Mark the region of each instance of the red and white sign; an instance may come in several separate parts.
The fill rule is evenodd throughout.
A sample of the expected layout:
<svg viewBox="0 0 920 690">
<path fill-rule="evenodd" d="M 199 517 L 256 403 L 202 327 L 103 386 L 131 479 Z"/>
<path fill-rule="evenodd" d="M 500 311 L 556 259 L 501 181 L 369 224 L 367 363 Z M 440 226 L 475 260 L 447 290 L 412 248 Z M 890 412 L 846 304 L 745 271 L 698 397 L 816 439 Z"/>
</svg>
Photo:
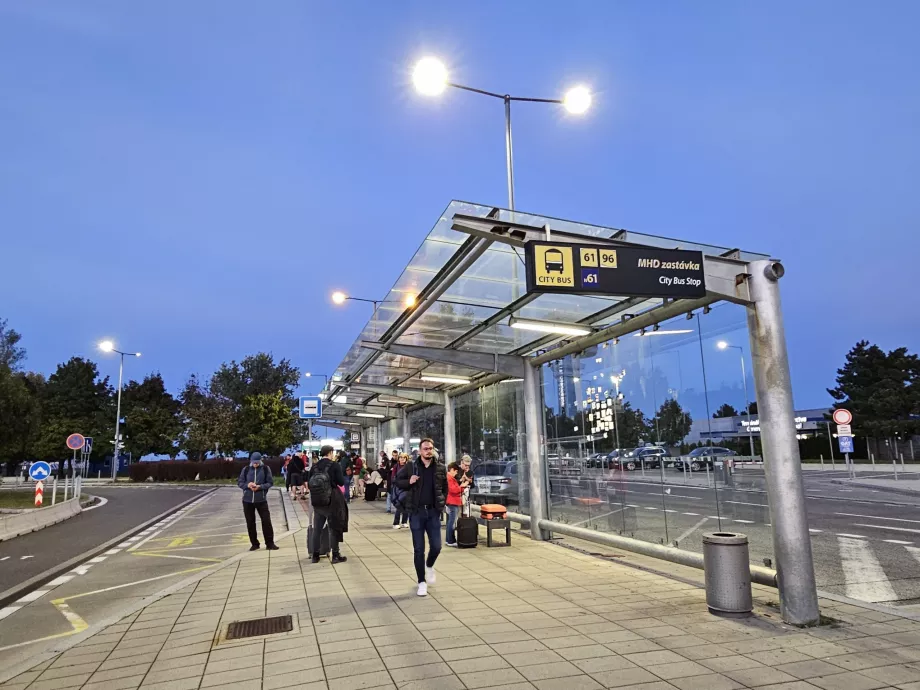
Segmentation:
<svg viewBox="0 0 920 690">
<path fill-rule="evenodd" d="M 66 444 L 69 449 L 75 450 L 79 450 L 83 448 L 85 441 L 84 437 L 78 433 L 74 433 L 67 437 Z"/>
<path fill-rule="evenodd" d="M 851 412 L 845 409 L 841 408 L 834 411 L 832 417 L 834 422 L 839 425 L 845 425 L 850 424 L 853 418 Z"/>
<path fill-rule="evenodd" d="M 41 507 L 43 502 L 43 481 L 37 481 L 35 487 L 35 492 L 34 505 L 37 507 Z"/>
</svg>

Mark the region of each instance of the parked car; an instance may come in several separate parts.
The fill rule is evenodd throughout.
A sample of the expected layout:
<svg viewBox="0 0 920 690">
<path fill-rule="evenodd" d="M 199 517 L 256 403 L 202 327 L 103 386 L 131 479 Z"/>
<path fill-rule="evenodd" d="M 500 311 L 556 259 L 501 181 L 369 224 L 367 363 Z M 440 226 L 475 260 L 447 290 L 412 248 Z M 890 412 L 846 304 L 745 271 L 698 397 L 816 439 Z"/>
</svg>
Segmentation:
<svg viewBox="0 0 920 690">
<path fill-rule="evenodd" d="M 608 465 L 609 469 L 616 469 L 635 470 L 638 466 L 638 460 L 635 456 L 636 448 L 625 448 L 623 449 L 617 449 L 608 454 Z"/>
<path fill-rule="evenodd" d="M 470 497 L 475 504 L 495 503 L 506 505 L 518 502 L 519 493 L 518 470 L 518 462 L 484 462 L 473 470 L 473 484 L 471 488 Z"/>
<path fill-rule="evenodd" d="M 714 446 L 707 446 L 694 449 L 688 455 L 677 459 L 673 467 L 681 472 L 688 468 L 691 471 L 698 471 L 707 467 L 713 469 L 714 462 L 738 455 L 735 451 L 727 448 Z"/>
<path fill-rule="evenodd" d="M 590 455 L 589 455 L 586 461 L 586 465 L 588 468 L 599 469 L 607 468 L 607 460 L 608 454 L 604 453 L 595 453 Z"/>
</svg>

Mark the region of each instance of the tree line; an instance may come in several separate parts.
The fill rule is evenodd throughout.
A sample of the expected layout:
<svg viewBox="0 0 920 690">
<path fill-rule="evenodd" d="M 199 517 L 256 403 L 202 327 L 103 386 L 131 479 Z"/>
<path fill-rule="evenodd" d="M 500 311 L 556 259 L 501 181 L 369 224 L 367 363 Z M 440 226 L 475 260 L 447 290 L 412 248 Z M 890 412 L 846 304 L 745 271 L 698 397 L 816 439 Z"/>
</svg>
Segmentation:
<svg viewBox="0 0 920 690">
<path fill-rule="evenodd" d="M 210 377 L 191 376 L 177 396 L 171 395 L 159 373 L 149 374 L 142 381 L 129 380 L 123 387 L 121 405 L 123 450 L 136 459 L 153 453 L 174 458 L 183 452 L 190 460 L 202 460 L 208 455 L 229 455 L 253 449 L 275 455 L 306 437 L 306 425 L 298 418 L 295 392 L 301 372 L 286 359 L 276 362 L 271 353 L 260 353 L 223 364 Z M 14 464 L 24 460 L 55 460 L 68 456 L 63 441 L 74 431 L 95 438 L 93 460 L 112 454 L 116 408 L 116 391 L 108 376 L 101 376 L 94 361 L 76 356 L 58 366 L 49 377 L 23 369 L 27 351 L 20 346 L 21 335 L 0 318 L 0 462 Z"/>
</svg>

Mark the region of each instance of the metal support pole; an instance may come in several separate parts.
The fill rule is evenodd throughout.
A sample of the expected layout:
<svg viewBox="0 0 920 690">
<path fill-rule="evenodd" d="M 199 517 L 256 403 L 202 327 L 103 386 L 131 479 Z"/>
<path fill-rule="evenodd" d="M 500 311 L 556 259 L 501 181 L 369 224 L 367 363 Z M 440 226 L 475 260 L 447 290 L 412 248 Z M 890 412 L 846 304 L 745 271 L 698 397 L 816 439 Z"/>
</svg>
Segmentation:
<svg viewBox="0 0 920 690">
<path fill-rule="evenodd" d="M 379 460 L 380 451 L 384 450 L 384 441 L 382 433 L 382 424 L 378 422 L 376 426 L 375 453 L 374 463 L 373 463 L 372 467 L 377 467 Z"/>
<path fill-rule="evenodd" d="M 753 462 L 755 454 L 753 435 L 751 420 L 751 405 L 748 397 L 743 349 L 739 347 L 740 353 L 742 377 L 745 398 L 745 402 L 747 407 L 749 444 L 750 444 L 750 454 Z"/>
<path fill-rule="evenodd" d="M 831 461 L 832 469 L 835 469 L 835 460 L 833 446 L 833 442 L 829 424 L 829 422 L 826 422 L 828 437 L 830 452 Z"/>
<path fill-rule="evenodd" d="M 818 624 L 820 617 L 799 450 L 794 419 L 795 415 L 778 280 L 785 271 L 781 264 L 766 259 L 749 263 L 749 284 L 753 305 L 747 307 L 748 325 L 759 414 L 764 465 L 773 530 L 773 539 L 782 618 L 786 622 L 794 625 L 809 626 Z"/>
<path fill-rule="evenodd" d="M 541 424 L 540 419 L 543 412 L 541 397 L 538 393 L 540 389 L 539 370 L 531 366 L 528 362 L 524 370 L 524 410 L 526 425 L 526 447 L 530 493 L 531 534 L 534 540 L 546 540 L 549 535 L 538 527 L 540 519 L 548 519 L 547 502 L 548 493 L 542 461 Z"/>
<path fill-rule="evenodd" d="M 120 354 L 119 378 L 118 382 L 117 405 L 113 458 L 112 465 L 112 480 L 115 481 L 118 469 L 119 447 L 120 406 L 121 401 L 122 383 L 123 376 L 124 354 Z"/>
<path fill-rule="evenodd" d="M 57 486 L 58 481 L 58 477 L 56 475 L 53 479 L 52 492 L 52 506 L 56 504 Z"/>
<path fill-rule="evenodd" d="M 455 414 L 454 405 L 454 400 L 446 391 L 443 393 L 444 403 L 444 417 L 443 426 L 444 446 L 443 450 L 445 464 L 459 461 L 456 450 Z"/>
<path fill-rule="evenodd" d="M 515 207 L 514 198 L 513 159 L 512 139 L 511 118 L 511 99 L 509 95 L 504 95 L 505 113 L 505 127 L 506 149 L 507 182 L 508 186 L 509 210 L 513 211 Z"/>
<path fill-rule="evenodd" d="M 403 452 L 409 454 L 411 451 L 410 441 L 411 431 L 407 409 L 403 406 L 402 410 L 403 434 Z"/>
<path fill-rule="evenodd" d="M 367 458 L 367 446 L 366 442 L 367 434 L 366 428 L 362 427 L 360 434 L 360 445 L 359 450 L 360 456 L 366 460 Z"/>
</svg>

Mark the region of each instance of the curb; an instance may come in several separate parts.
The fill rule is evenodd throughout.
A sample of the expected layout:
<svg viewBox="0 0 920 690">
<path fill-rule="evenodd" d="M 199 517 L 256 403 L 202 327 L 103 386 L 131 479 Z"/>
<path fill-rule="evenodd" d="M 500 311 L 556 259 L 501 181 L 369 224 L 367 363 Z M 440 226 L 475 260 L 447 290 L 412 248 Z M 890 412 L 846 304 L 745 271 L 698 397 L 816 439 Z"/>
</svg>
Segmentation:
<svg viewBox="0 0 920 690">
<path fill-rule="evenodd" d="M 870 484 L 856 480 L 839 480 L 833 479 L 829 481 L 833 484 L 849 486 L 855 486 L 861 488 L 867 488 L 890 493 L 916 497 L 920 497 L 920 489 L 912 489 L 881 486 L 874 484 Z"/>
<path fill-rule="evenodd" d="M 110 540 L 64 562 L 50 568 L 15 586 L 0 593 L 0 608 L 18 599 L 29 592 L 86 561 L 113 547 L 122 541 L 140 532 L 181 509 L 192 502 L 216 491 L 218 487 L 209 491 L 200 493 Z"/>
</svg>

